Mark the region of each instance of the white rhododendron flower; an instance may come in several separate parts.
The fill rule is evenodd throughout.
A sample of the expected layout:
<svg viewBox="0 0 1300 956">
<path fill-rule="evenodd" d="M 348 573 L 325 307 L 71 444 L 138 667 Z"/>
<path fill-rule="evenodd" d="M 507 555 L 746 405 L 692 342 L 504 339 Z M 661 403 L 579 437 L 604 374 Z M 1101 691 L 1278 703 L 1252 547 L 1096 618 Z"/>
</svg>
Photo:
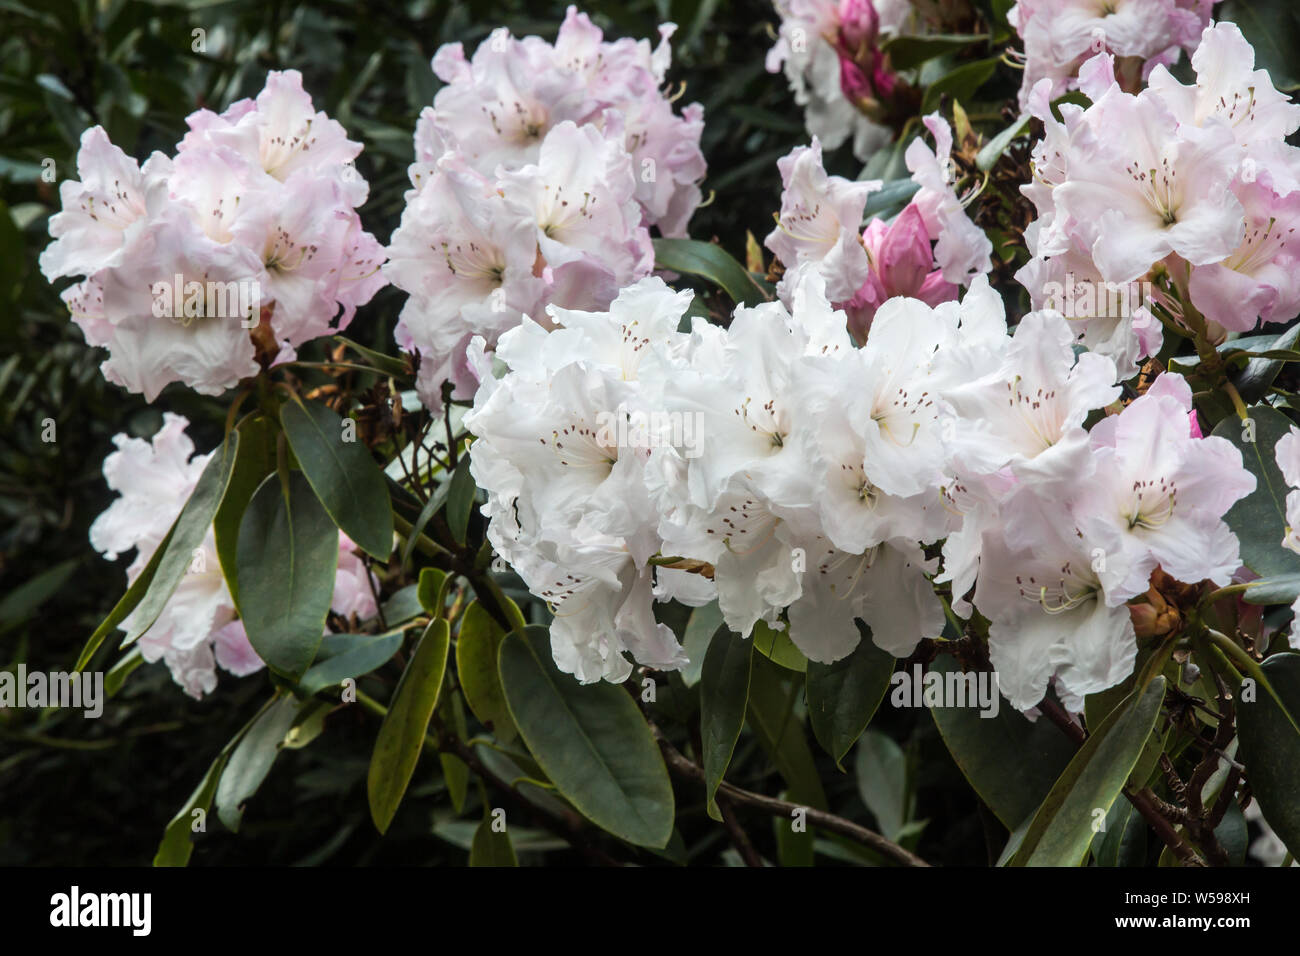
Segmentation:
<svg viewBox="0 0 1300 956">
<path fill-rule="evenodd" d="M 113 438 L 117 449 L 105 459 L 103 470 L 106 482 L 119 496 L 94 522 L 89 533 L 92 545 L 109 561 L 134 548 L 136 555 L 127 570 L 128 582 L 134 582 L 156 552 L 187 501 L 214 453 L 196 455 L 194 444 L 186 433 L 189 423 L 183 416 L 165 412 L 163 427 L 148 441 L 119 434 Z M 156 620 L 137 641 L 146 662 L 164 661 L 176 682 L 192 697 L 199 698 L 217 688 L 217 666 L 236 676 L 245 676 L 263 668 L 263 662 L 249 643 L 220 566 L 213 531 L 209 526 L 183 577 Z M 346 536 L 341 534 L 337 577 L 331 608 L 345 618 L 374 616 L 377 606 L 368 571 Z M 134 611 L 118 626 L 128 633 L 136 624 Z"/>
<path fill-rule="evenodd" d="M 172 160 L 157 152 L 140 167 L 109 142 L 101 127 L 85 131 L 78 156 L 79 181 L 61 184 L 62 211 L 50 219 L 54 240 L 40 258 L 46 278 L 83 274 L 87 279 L 65 292 L 64 299 L 89 344 L 110 350 L 102 369 L 108 379 L 152 401 L 168 383 L 179 381 L 206 395 L 218 395 L 270 362 L 291 359 L 300 344 L 346 328 L 357 308 L 386 282 L 379 271 L 384 250 L 361 226 L 355 207 L 366 201 L 367 185 L 351 164 L 361 150 L 337 122 L 315 110 L 296 70 L 269 73 L 265 89 L 254 99 L 241 100 L 219 115 L 203 109 L 187 118 L 190 129 Z"/>
</svg>

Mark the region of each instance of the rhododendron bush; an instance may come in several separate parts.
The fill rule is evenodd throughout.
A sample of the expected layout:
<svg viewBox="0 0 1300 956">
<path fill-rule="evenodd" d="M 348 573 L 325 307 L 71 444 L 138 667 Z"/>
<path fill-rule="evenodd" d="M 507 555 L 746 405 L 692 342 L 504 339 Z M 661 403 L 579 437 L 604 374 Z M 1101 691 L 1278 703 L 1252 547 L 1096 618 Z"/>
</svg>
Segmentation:
<svg viewBox="0 0 1300 956">
<path fill-rule="evenodd" d="M 711 161 L 708 131 L 743 114 L 706 111 L 674 62 L 677 26 L 628 37 L 573 8 L 538 37 L 502 24 L 435 49 L 428 104 L 406 117 L 405 176 L 387 234 L 363 169 L 372 143 L 293 69 L 269 70 L 247 97 L 191 113 L 174 148 L 135 157 L 92 124 L 63 180 L 40 264 L 112 385 L 166 411 L 153 435 L 118 434 L 101 471 L 115 498 L 90 528 L 90 544 L 109 561 L 127 555 L 122 596 L 84 646 L 77 669 L 115 668 L 119 688 L 138 664 L 158 662 L 195 701 L 234 681 L 265 691 L 164 833 L 155 862 L 182 865 L 206 838 L 190 825 L 199 808 L 236 830 L 282 747 L 331 750 L 333 726 L 360 720 L 368 733 L 367 807 L 379 835 L 409 806 L 434 804 L 471 823 L 470 863 L 510 863 L 527 853 L 513 822 L 550 830 L 597 862 L 677 860 L 713 829 L 737 862 L 926 865 L 945 825 L 916 808 L 917 764 L 888 731 L 898 713 L 923 709 L 985 820 L 992 864 L 1235 866 L 1288 861 L 1300 846 L 1300 409 L 1293 363 L 1300 362 L 1300 105 L 1213 0 L 1020 1 L 778 0 L 746 55 L 788 105 L 794 146 L 730 170 Z M 698 225 L 730 175 L 764 189 L 771 231 L 716 235 Z M 190 417 L 224 423 L 214 444 L 200 445 Z M 384 330 L 378 341 L 353 335 L 362 315 Z"/>
</svg>

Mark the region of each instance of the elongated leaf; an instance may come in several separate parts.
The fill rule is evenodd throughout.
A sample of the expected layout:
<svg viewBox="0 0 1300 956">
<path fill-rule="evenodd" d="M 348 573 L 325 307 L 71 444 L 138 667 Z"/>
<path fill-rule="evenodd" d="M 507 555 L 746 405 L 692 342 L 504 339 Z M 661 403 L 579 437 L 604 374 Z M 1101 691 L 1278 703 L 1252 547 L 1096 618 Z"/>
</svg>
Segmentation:
<svg viewBox="0 0 1300 956">
<path fill-rule="evenodd" d="M 896 69 L 909 69 L 937 56 L 962 50 L 968 47 L 988 40 L 987 35 L 952 35 L 930 34 L 928 35 L 899 35 L 885 41 L 882 45 L 883 51 L 889 55 L 891 64 Z"/>
<path fill-rule="evenodd" d="M 1243 700 L 1239 693 L 1237 714 L 1241 752 L 1248 779 L 1266 819 L 1294 856 L 1300 857 L 1300 754 L 1300 738 L 1280 705 L 1264 689 L 1256 687 L 1253 701 Z M 1261 666 L 1273 688 L 1293 715 L 1300 716 L 1300 654 L 1287 652 L 1270 656 Z"/>
<path fill-rule="evenodd" d="M 1300 361 L 1300 353 L 1295 353 L 1294 348 L 1300 339 L 1300 325 L 1293 325 L 1262 349 L 1251 349 L 1256 353 L 1236 377 L 1234 382 L 1239 392 L 1246 401 L 1257 401 L 1265 395 L 1282 369 L 1286 361 Z"/>
<path fill-rule="evenodd" d="M 258 486 L 276 468 L 276 427 L 272 421 L 262 416 L 254 416 L 243 421 L 238 428 L 240 438 L 232 474 L 225 494 L 213 520 L 213 527 L 216 549 L 222 573 L 237 607 L 238 603 L 237 546 L 239 528 L 245 510 Z"/>
<path fill-rule="evenodd" d="M 216 792 L 221 774 L 229 758 L 229 752 L 223 751 L 210 766 L 207 772 L 187 801 L 168 824 L 153 861 L 154 867 L 183 867 L 187 865 L 193 851 L 193 836 L 195 824 L 199 818 L 194 814 L 197 809 L 205 816 L 210 808 Z"/>
<path fill-rule="evenodd" d="M 1129 800 L 1116 800 L 1105 819 L 1105 827 L 1092 844 L 1093 859 L 1097 866 L 1110 867 L 1128 867 L 1144 865 L 1147 827 L 1145 821 Z"/>
<path fill-rule="evenodd" d="M 465 544 L 469 520 L 473 506 L 476 487 L 470 471 L 470 459 L 468 454 L 463 452 L 451 477 L 447 494 L 447 522 L 457 543 Z"/>
<path fill-rule="evenodd" d="M 79 560 L 69 559 L 54 565 L 14 589 L 0 601 L 0 627 L 16 624 L 27 618 L 52 596 L 59 591 L 77 569 Z"/>
<path fill-rule="evenodd" d="M 700 685 L 700 724 L 702 744 L 702 760 L 705 776 L 707 813 L 715 820 L 721 820 L 721 814 L 716 804 L 715 795 L 725 773 L 743 726 L 749 690 L 753 644 L 723 625 L 717 629 L 705 658 Z"/>
<path fill-rule="evenodd" d="M 637 705 L 623 689 L 603 681 L 585 686 L 558 670 L 552 659 L 547 628 L 534 625 L 506 635 L 500 646 L 499 665 L 502 684 L 512 717 L 525 743 L 551 781 L 590 821 L 636 846 L 666 847 L 673 828 L 674 796 L 663 760 Z"/>
<path fill-rule="evenodd" d="M 724 620 L 717 601 L 715 600 L 692 610 L 682 637 L 682 646 L 690 662 L 679 672 L 683 682 L 687 687 L 694 687 L 700 680 L 707 650 L 713 636 Z"/>
<path fill-rule="evenodd" d="M 750 724 L 773 763 L 785 781 L 792 801 L 819 809 L 827 809 L 826 798 L 807 739 L 804 726 L 794 711 L 795 698 L 801 683 L 795 675 L 781 668 L 762 655 L 753 655 L 747 715 Z"/>
<path fill-rule="evenodd" d="M 518 734 L 507 703 L 497 667 L 498 651 L 506 633 L 481 604 L 476 601 L 468 606 L 461 618 L 456 646 L 457 674 L 468 705 L 480 722 L 491 731 L 500 743 L 510 743 Z"/>
<path fill-rule="evenodd" d="M 981 148 L 976 158 L 977 167 L 983 172 L 989 171 L 997 162 L 1012 142 L 1026 130 L 1031 119 L 1030 114 L 1023 114 L 1015 122 L 992 138 L 985 146 Z"/>
<path fill-rule="evenodd" d="M 288 401 L 281 406 L 281 424 L 295 456 L 314 492 L 335 524 L 364 551 L 380 560 L 388 559 L 393 547 L 392 506 L 383 474 L 364 444 L 358 440 L 344 441 L 344 420 L 330 408 L 315 402 Z"/>
<path fill-rule="evenodd" d="M 245 735 L 262 717 L 275 702 L 273 697 L 236 734 L 222 749 L 186 802 L 167 825 L 153 861 L 155 867 L 187 866 L 193 850 L 193 832 L 206 831 L 207 813 L 213 803 L 222 774 L 233 752 Z"/>
<path fill-rule="evenodd" d="M 439 751 L 439 759 L 448 791 L 455 812 L 459 814 L 463 812 L 467 798 L 470 775 L 470 768 L 460 757 L 453 753 Z M 438 705 L 438 711 L 444 726 L 453 732 L 458 739 L 464 742 L 468 739 L 467 723 L 460 695 L 454 691 L 442 695 Z"/>
<path fill-rule="evenodd" d="M 859 794 L 874 817 L 881 834 L 895 841 L 910 817 L 906 755 L 896 742 L 886 734 L 873 730 L 863 736 L 857 747 L 855 762 L 855 773 Z"/>
<path fill-rule="evenodd" d="M 1228 440 L 1240 450 L 1246 468 L 1256 479 L 1256 489 L 1238 502 L 1226 514 L 1225 519 L 1240 541 L 1241 557 L 1244 564 L 1263 578 L 1300 573 L 1300 556 L 1281 547 L 1286 525 L 1285 500 L 1289 490 L 1274 458 L 1276 442 L 1289 431 L 1292 422 L 1285 415 L 1268 406 L 1258 405 L 1248 409 L 1249 420 L 1253 427 L 1234 416 L 1225 417 L 1215 428 L 1213 434 Z"/>
<path fill-rule="evenodd" d="M 378 635 L 350 634 L 329 636 L 325 641 L 343 639 L 339 650 L 314 665 L 306 672 L 298 683 L 298 693 L 307 698 L 327 687 L 339 684 L 349 678 L 355 678 L 371 672 L 389 661 L 401 647 L 406 628 L 401 628 Z M 324 654 L 324 641 L 321 650 Z"/>
<path fill-rule="evenodd" d="M 893 656 L 875 646 L 869 628 L 859 622 L 858 626 L 862 634 L 859 644 L 849 656 L 831 664 L 808 663 L 806 689 L 809 719 L 816 739 L 842 770 L 844 757 L 866 728 L 888 689 L 895 662 Z"/>
<path fill-rule="evenodd" d="M 282 488 L 279 474 L 267 476 L 254 494 L 241 521 L 237 553 L 242 618 L 250 643 L 266 663 L 282 673 L 295 677 L 302 675 L 311 664 L 319 647 L 333 594 L 337 566 L 338 532 L 300 472 L 290 472 L 286 490 Z"/>
<path fill-rule="evenodd" d="M 427 567 L 420 570 L 417 588 L 417 596 L 424 611 L 431 616 L 439 616 L 444 612 L 448 577 L 447 573 L 437 568 Z"/>
<path fill-rule="evenodd" d="M 222 773 L 215 797 L 218 816 L 231 831 L 238 832 L 246 801 L 252 797 L 268 773 L 300 708 L 299 702 L 290 695 L 279 698 L 273 705 L 260 714 L 236 746 Z"/>
<path fill-rule="evenodd" d="M 91 635 L 78 658 L 74 669 L 79 672 L 83 670 L 97 651 L 109 633 L 125 620 L 139 603 L 151 584 L 170 542 L 175 525 L 173 525 L 144 568 L 119 601 Z"/>
<path fill-rule="evenodd" d="M 518 862 L 513 845 L 506 829 L 494 830 L 492 818 L 488 817 L 481 821 L 474 833 L 469 858 L 469 867 L 518 867 Z"/>
<path fill-rule="evenodd" d="M 789 634 L 789 629 L 778 631 L 771 627 L 763 621 L 759 621 L 753 628 L 751 639 L 758 652 L 780 666 L 799 673 L 805 673 L 810 663 L 794 643 Z"/>
<path fill-rule="evenodd" d="M 721 288 L 736 304 L 755 305 L 772 298 L 766 284 L 755 277 L 719 245 L 696 240 L 676 238 L 654 238 L 656 268 L 700 277 Z"/>
<path fill-rule="evenodd" d="M 1098 814 L 1108 814 L 1138 762 L 1159 716 L 1166 684 L 1164 676 L 1158 676 L 1112 712 L 1088 738 L 1057 781 L 1037 812 L 1011 864 L 1022 866 L 1079 866 L 1085 861 L 1097 832 Z"/>
<path fill-rule="evenodd" d="M 227 488 L 238 453 L 240 438 L 238 432 L 232 431 L 224 444 L 214 452 L 200 476 L 191 495 L 177 519 L 151 582 L 132 615 L 132 627 L 120 646 L 125 647 L 135 642 L 153 625 L 183 577 L 194 561 L 194 552 L 201 546 Z"/>
<path fill-rule="evenodd" d="M 449 647 L 449 627 L 445 619 L 439 618 L 431 622 L 423 635 L 398 685 L 376 740 L 367 778 L 367 789 L 372 818 L 381 834 L 386 832 L 406 791 L 422 750 L 430 719 L 437 703 L 444 676 Z"/>
<path fill-rule="evenodd" d="M 922 108 L 923 114 L 936 108 L 939 104 L 941 96 L 946 94 L 961 102 L 968 102 L 975 92 L 992 77 L 1000 61 L 1000 57 L 991 57 L 964 63 L 958 66 L 930 85 L 925 92 Z"/>
<path fill-rule="evenodd" d="M 1013 831 L 1034 812 L 1075 753 L 1075 749 L 1064 734 L 1047 720 L 1030 721 L 1003 702 L 995 716 L 983 717 L 978 707 L 931 707 L 930 711 L 945 744 L 958 767 L 984 802 L 1008 829 Z M 949 672 L 960 672 L 960 665 L 947 655 L 941 655 L 929 667 L 946 680 Z M 894 693 L 902 695 L 905 689 L 901 683 Z"/>
</svg>

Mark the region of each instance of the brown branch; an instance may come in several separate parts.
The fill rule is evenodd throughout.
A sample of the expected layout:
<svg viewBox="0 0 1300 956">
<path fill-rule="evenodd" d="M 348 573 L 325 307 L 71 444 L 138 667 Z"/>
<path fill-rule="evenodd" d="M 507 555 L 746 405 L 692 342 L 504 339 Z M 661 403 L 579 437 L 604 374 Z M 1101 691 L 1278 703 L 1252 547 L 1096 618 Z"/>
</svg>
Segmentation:
<svg viewBox="0 0 1300 956">
<path fill-rule="evenodd" d="M 810 807 L 806 807 L 761 794 L 745 790 L 723 781 L 718 788 L 718 796 L 727 798 L 736 806 L 750 807 L 788 820 L 796 809 L 803 811 L 808 824 L 849 838 L 871 849 L 899 865 L 917 867 L 930 866 L 924 860 L 881 835 L 842 817 Z M 678 751 L 652 722 L 651 729 L 659 744 L 669 770 L 678 776 L 702 784 L 706 781 L 703 769 Z"/>
<path fill-rule="evenodd" d="M 748 835 L 736 818 L 729 798 L 720 795 L 716 802 L 722 817 L 722 823 L 736 849 L 747 866 L 755 868 L 761 868 L 766 865 L 754 847 Z"/>
</svg>

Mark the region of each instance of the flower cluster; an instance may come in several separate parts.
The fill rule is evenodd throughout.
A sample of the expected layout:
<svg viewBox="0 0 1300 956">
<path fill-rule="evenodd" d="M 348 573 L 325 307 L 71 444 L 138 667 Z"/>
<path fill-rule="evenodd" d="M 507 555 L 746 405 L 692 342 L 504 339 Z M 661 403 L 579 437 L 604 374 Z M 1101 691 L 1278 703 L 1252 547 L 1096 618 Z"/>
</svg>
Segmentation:
<svg viewBox="0 0 1300 956">
<path fill-rule="evenodd" d="M 1191 87 L 1177 82 L 1162 64 L 1152 70 L 1149 86 L 1137 95 L 1125 92 L 1115 78 L 1115 57 L 1107 52 L 1090 59 L 1080 71 L 1080 88 L 1093 101 L 1089 108 L 1062 104 L 1060 122 L 1051 113 L 1052 82 L 1041 79 L 1030 94 L 1029 108 L 1047 130 L 1033 152 L 1035 182 L 1023 187 L 1039 215 L 1025 236 L 1034 259 L 1017 275 L 1037 308 L 1071 309 L 1081 343 L 1114 358 L 1126 378 L 1135 370 L 1137 360 L 1158 350 L 1161 338 L 1160 318 L 1194 330 L 1208 319 L 1210 338 L 1222 338 L 1224 331 L 1250 331 L 1259 320 L 1290 319 L 1300 307 L 1300 281 L 1292 235 L 1300 218 L 1300 151 L 1284 142 L 1300 125 L 1300 107 L 1274 88 L 1266 71 L 1254 69 L 1254 52 L 1234 24 L 1220 23 L 1206 29 L 1192 59 L 1197 81 Z M 1061 301 L 1075 285 L 1098 291 L 1085 303 Z"/>
<path fill-rule="evenodd" d="M 427 406 L 439 408 L 443 382 L 452 381 L 458 397 L 471 397 L 478 384 L 465 357 L 469 340 L 477 334 L 491 347 L 524 316 L 542 317 L 548 304 L 580 309 L 606 308 L 620 290 L 652 270 L 651 226 L 666 236 L 681 236 L 702 195 L 698 185 L 707 170 L 699 146 L 704 109 L 693 103 L 677 114 L 662 89 L 671 57 L 672 23 L 661 27 L 658 47 L 625 38 L 609 43 L 587 17 L 571 7 L 553 45 L 536 37 L 514 38 L 503 28 L 494 32 L 468 60 L 459 42 L 441 47 L 433 58 L 433 69 L 446 84 L 418 120 L 406 208 L 391 241 L 387 277 L 410 295 L 397 328 L 398 345 L 421 356 L 418 389 Z"/>
<path fill-rule="evenodd" d="M 859 235 L 869 194 L 881 187 L 880 181 L 852 181 L 825 173 L 820 141 L 814 137 L 811 147 L 798 147 L 778 162 L 783 184 L 781 207 L 776 227 L 764 242 L 787 269 L 778 287 L 778 294 L 787 307 L 792 300 L 795 280 L 815 270 L 832 304 L 848 313 L 850 330 L 857 341 L 864 341 L 875 313 L 887 299 L 904 295 L 934 305 L 957 298 L 958 288 L 990 270 L 992 246 L 986 235 L 969 219 L 953 185 L 950 162 L 952 139 L 950 126 L 934 113 L 923 120 L 936 141 L 933 151 L 920 138 L 910 145 L 905 158 L 918 189 L 912 200 L 891 223 L 874 217 Z"/>
<path fill-rule="evenodd" d="M 1173 66 L 1183 50 L 1195 51 L 1203 30 L 1210 23 L 1213 0 L 1116 0 L 1110 3 L 1099 3 L 1094 0 L 1018 0 L 1006 17 L 1024 42 L 1024 76 L 1020 96 L 1022 109 L 1026 106 L 1032 89 L 1043 79 L 1050 81 L 1050 100 L 1078 87 L 1078 70 L 1087 59 L 1103 51 L 1115 56 L 1126 87 L 1134 90 L 1158 66 Z"/>
<path fill-rule="evenodd" d="M 259 372 L 260 364 L 293 359 L 297 345 L 346 327 L 356 310 L 382 286 L 382 246 L 362 228 L 355 208 L 365 201 L 369 187 L 351 163 L 361 150 L 338 123 L 314 109 L 297 71 L 272 72 L 257 98 L 238 101 L 221 114 L 202 109 L 188 117 L 189 130 L 172 158 L 156 152 L 141 166 L 113 144 L 100 126 L 85 131 L 77 158 L 79 179 L 61 185 L 62 211 L 50 219 L 52 242 L 39 259 L 45 277 L 84 276 L 62 296 L 89 344 L 110 350 L 102 369 L 107 379 L 152 401 L 168 383 L 179 381 L 212 396 Z"/>
<path fill-rule="evenodd" d="M 901 83 L 879 46 L 884 37 L 916 32 L 915 13 L 909 0 L 777 0 L 775 5 L 781 18 L 777 42 L 767 54 L 766 65 L 768 72 L 784 72 L 798 104 L 804 108 L 807 132 L 833 150 L 851 138 L 854 155 L 863 160 L 892 139 L 892 132 L 881 122 L 885 106 Z"/>
<path fill-rule="evenodd" d="M 491 544 L 556 611 L 551 641 L 558 665 L 585 681 L 626 678 L 632 662 L 668 669 L 683 662 L 676 641 L 653 617 L 654 599 L 698 605 L 716 597 L 727 625 L 746 636 L 761 622 L 788 634 L 809 660 L 833 662 L 854 650 L 864 621 L 877 645 L 899 657 L 944 628 L 945 610 L 934 585 L 948 585 L 953 613 L 969 617 L 973 603 L 990 622 L 990 650 L 1004 695 L 1022 711 L 1038 704 L 1053 678 L 1067 704 L 1123 680 L 1132 670 L 1137 645 L 1128 602 L 1144 594 L 1156 565 L 1180 580 L 1226 582 L 1239 566 L 1237 541 L 1221 516 L 1255 485 L 1232 444 L 1192 430 L 1190 390 L 1180 376 L 1166 375 L 1120 412 L 1115 362 L 1097 353 L 1075 354 L 1070 324 L 1053 310 L 1029 314 L 1009 333 L 1001 299 L 980 276 L 960 303 L 892 297 L 876 311 L 863 347 L 855 348 L 844 312 L 832 308 L 817 262 L 798 265 L 789 307 L 777 302 L 738 308 L 727 329 L 696 318 L 690 333 L 677 331 L 689 298 L 649 278 L 624 291 L 606 314 L 550 310 L 553 332 L 529 321 L 503 336 L 497 353 L 509 370 L 494 380 L 478 347 L 483 386 L 465 424 L 478 436 L 471 457 L 475 479 L 486 491 Z"/>
<path fill-rule="evenodd" d="M 109 487 L 120 495 L 92 524 L 90 542 L 109 561 L 134 548 L 137 554 L 127 570 L 128 581 L 133 583 L 152 558 L 181 511 L 213 454 L 195 455 L 193 443 L 186 433 L 189 423 L 183 416 L 164 412 L 164 426 L 148 441 L 119 434 L 113 438 L 117 450 L 106 458 L 102 470 Z M 137 642 L 147 662 L 165 661 L 174 681 L 196 699 L 216 689 L 216 666 L 239 677 L 258 671 L 264 664 L 249 642 L 219 564 L 213 532 L 210 526 L 200 547 L 196 549 L 182 579 L 154 623 Z M 338 566 L 332 610 L 346 619 L 373 617 L 377 608 L 369 573 L 348 539 L 340 533 Z M 135 623 L 135 612 L 120 623 L 121 630 L 129 632 Z"/>
</svg>

